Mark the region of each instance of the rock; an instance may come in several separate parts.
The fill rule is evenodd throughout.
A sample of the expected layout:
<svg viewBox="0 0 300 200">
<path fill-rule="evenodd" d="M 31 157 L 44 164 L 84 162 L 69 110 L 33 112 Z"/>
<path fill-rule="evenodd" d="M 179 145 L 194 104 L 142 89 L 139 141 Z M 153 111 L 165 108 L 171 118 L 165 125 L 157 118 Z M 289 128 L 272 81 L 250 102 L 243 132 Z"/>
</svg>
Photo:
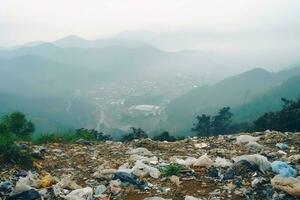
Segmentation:
<svg viewBox="0 0 300 200">
<path fill-rule="evenodd" d="M 300 164 L 300 154 L 295 154 L 297 155 L 293 155 L 289 157 L 288 156 L 288 161 L 296 164 Z"/>
<path fill-rule="evenodd" d="M 41 197 L 39 193 L 35 190 L 33 189 L 31 189 L 29 190 L 15 194 L 10 196 L 5 199 L 7 200 L 37 200 L 41 199 Z"/>
<path fill-rule="evenodd" d="M 297 175 L 297 171 L 290 166 L 286 163 L 281 161 L 274 161 L 271 166 L 272 167 L 272 171 L 280 175 L 280 176 L 287 177 L 296 177 Z"/>
<path fill-rule="evenodd" d="M 241 136 L 237 136 L 236 140 L 238 144 L 243 144 L 251 142 L 256 142 L 261 138 L 259 137 L 254 137 L 250 135 L 239 135 Z"/>
<path fill-rule="evenodd" d="M 245 160 L 254 165 L 258 166 L 259 170 L 264 173 L 271 168 L 271 164 L 266 157 L 258 154 L 254 154 L 252 155 L 245 155 L 234 158 L 232 159 L 236 162 L 243 160 Z"/>
<path fill-rule="evenodd" d="M 274 188 L 281 190 L 291 195 L 296 196 L 300 196 L 300 178 L 288 177 L 283 177 L 278 175 L 271 179 L 271 183 Z"/>
<path fill-rule="evenodd" d="M 93 189 L 91 187 L 87 187 L 85 188 L 74 190 L 64 197 L 67 200 L 91 200 L 93 195 Z"/>
<path fill-rule="evenodd" d="M 202 156 L 197 159 L 193 165 L 194 166 L 204 167 L 209 168 L 213 163 L 213 162 L 206 154 Z"/>
</svg>

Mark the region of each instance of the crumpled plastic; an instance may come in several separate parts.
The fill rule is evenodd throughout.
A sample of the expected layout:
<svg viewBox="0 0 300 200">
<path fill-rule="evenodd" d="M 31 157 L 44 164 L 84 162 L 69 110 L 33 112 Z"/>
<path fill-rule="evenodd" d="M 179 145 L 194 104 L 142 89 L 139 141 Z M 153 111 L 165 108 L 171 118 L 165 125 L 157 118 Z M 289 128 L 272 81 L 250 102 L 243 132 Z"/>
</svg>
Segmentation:
<svg viewBox="0 0 300 200">
<path fill-rule="evenodd" d="M 275 161 L 271 164 L 272 170 L 272 171 L 280 175 L 280 176 L 287 177 L 296 177 L 297 175 L 297 171 L 286 163 L 281 161 Z"/>
<path fill-rule="evenodd" d="M 245 160 L 251 163 L 252 164 L 257 165 L 258 169 L 262 172 L 264 173 L 271 168 L 271 164 L 266 157 L 259 154 L 255 154 L 251 155 L 243 155 L 232 159 L 236 162 L 243 160 Z"/>
<path fill-rule="evenodd" d="M 135 165 L 132 169 L 132 173 L 137 176 L 140 177 L 144 177 L 149 175 L 154 178 L 156 179 L 159 178 L 160 174 L 160 172 L 157 168 L 149 166 L 140 161 L 137 161 Z"/>
<path fill-rule="evenodd" d="M 224 167 L 228 167 L 232 166 L 232 163 L 228 160 L 224 158 L 218 157 L 215 159 L 215 161 L 213 165 L 216 167 L 222 167 L 226 168 Z"/>
<path fill-rule="evenodd" d="M 143 156 L 151 156 L 153 155 L 152 152 L 151 153 L 148 149 L 141 147 L 133 149 L 132 149 L 126 152 L 129 154 L 135 154 Z"/>
<path fill-rule="evenodd" d="M 297 178 L 291 177 L 283 177 L 279 175 L 278 175 L 271 179 L 271 183 L 273 187 L 286 192 L 287 193 L 294 196 L 300 196 L 300 179 L 298 176 Z"/>
<path fill-rule="evenodd" d="M 213 162 L 209 157 L 209 156 L 205 154 L 206 155 L 203 155 L 197 159 L 193 165 L 194 166 L 204 167 L 209 168 L 211 165 L 212 167 Z"/>
<path fill-rule="evenodd" d="M 71 191 L 69 194 L 64 197 L 67 200 L 91 200 L 93 195 L 93 189 L 91 187 L 88 187 L 84 188 Z"/>
<path fill-rule="evenodd" d="M 241 136 L 237 136 L 236 140 L 238 144 L 243 144 L 251 142 L 256 142 L 261 138 L 259 137 L 254 137 L 250 135 L 239 135 Z"/>
</svg>

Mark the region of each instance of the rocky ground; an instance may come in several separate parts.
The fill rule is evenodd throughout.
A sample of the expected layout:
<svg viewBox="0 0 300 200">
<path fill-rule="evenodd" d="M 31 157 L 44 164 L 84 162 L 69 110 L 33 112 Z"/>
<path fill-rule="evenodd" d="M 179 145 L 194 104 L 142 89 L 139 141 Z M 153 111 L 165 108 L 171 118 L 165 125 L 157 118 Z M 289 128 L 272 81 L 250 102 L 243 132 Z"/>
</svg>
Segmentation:
<svg viewBox="0 0 300 200">
<path fill-rule="evenodd" d="M 110 200 L 118 199 L 131 200 L 156 200 L 171 199 L 175 200 L 220 199 L 300 199 L 300 180 L 297 176 L 300 169 L 300 133 L 285 133 L 266 131 L 267 132 L 199 138 L 191 138 L 175 142 L 158 142 L 148 139 L 125 143 L 106 141 L 108 142 L 91 143 L 87 141 L 81 141 L 71 144 L 54 143 L 41 146 L 25 143 L 21 145 L 30 150 L 36 158 L 32 169 L 25 169 L 19 166 L 4 163 L 0 163 L 0 200 L 25 199 L 54 199 L 87 200 L 93 199 Z"/>
</svg>

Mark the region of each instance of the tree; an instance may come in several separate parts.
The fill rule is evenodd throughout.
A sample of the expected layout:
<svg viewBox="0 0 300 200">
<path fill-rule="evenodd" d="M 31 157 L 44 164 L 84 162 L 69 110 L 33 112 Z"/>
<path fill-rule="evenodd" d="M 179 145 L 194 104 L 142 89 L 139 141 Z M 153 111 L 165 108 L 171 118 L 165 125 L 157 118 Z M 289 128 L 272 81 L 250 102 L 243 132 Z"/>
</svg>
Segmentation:
<svg viewBox="0 0 300 200">
<path fill-rule="evenodd" d="M 0 126 L 2 130 L 3 131 L 13 133 L 17 135 L 23 136 L 27 136 L 34 132 L 35 128 L 34 129 L 34 125 L 31 121 L 27 120 L 24 114 L 20 112 L 15 112 L 8 115 L 6 115 L 3 119 Z"/>
<path fill-rule="evenodd" d="M 192 129 L 192 131 L 196 132 L 198 136 L 210 135 L 211 131 L 211 117 L 205 114 L 200 115 L 202 116 L 196 116 L 197 123 L 192 124 L 195 126 Z"/>
<path fill-rule="evenodd" d="M 148 135 L 140 128 L 131 127 L 131 132 L 128 134 L 124 135 L 121 139 L 121 141 L 125 142 L 126 141 L 131 141 L 135 139 L 139 139 L 148 138 Z"/>
<path fill-rule="evenodd" d="M 167 141 L 171 142 L 176 141 L 176 138 L 170 135 L 169 132 L 165 131 L 159 135 L 155 136 L 153 139 L 153 140 L 160 141 Z"/>
<path fill-rule="evenodd" d="M 232 122 L 231 118 L 232 118 L 233 115 L 230 110 L 230 107 L 223 107 L 218 113 L 218 115 L 214 116 L 212 123 L 211 123 L 213 131 L 213 134 L 223 134 L 228 133 L 228 129 Z"/>
</svg>

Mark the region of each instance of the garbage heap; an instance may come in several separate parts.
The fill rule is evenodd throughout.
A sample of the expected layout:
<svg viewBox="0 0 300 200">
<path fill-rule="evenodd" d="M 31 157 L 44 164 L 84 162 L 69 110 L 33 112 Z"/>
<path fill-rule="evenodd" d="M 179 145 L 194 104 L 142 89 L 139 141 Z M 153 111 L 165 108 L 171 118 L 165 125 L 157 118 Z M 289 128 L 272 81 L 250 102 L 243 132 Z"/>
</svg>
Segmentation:
<svg viewBox="0 0 300 200">
<path fill-rule="evenodd" d="M 2 162 L 0 166 L 0 200 L 25 200 L 48 199 L 85 200 L 113 200 L 117 199 L 132 200 L 162 200 L 166 199 L 179 200 L 214 200 L 221 199 L 286 200 L 300 199 L 300 178 L 298 174 L 300 167 L 300 133 L 284 133 L 272 131 L 251 133 L 241 133 L 237 135 L 224 135 L 199 138 L 195 137 L 175 142 L 160 142 L 149 139 L 138 140 L 128 143 L 110 141 L 95 143 L 81 140 L 71 144 L 53 143 L 40 146 L 27 143 L 20 143 L 21 146 L 31 151 L 35 158 L 32 169 L 25 169 L 21 166 Z"/>
</svg>

